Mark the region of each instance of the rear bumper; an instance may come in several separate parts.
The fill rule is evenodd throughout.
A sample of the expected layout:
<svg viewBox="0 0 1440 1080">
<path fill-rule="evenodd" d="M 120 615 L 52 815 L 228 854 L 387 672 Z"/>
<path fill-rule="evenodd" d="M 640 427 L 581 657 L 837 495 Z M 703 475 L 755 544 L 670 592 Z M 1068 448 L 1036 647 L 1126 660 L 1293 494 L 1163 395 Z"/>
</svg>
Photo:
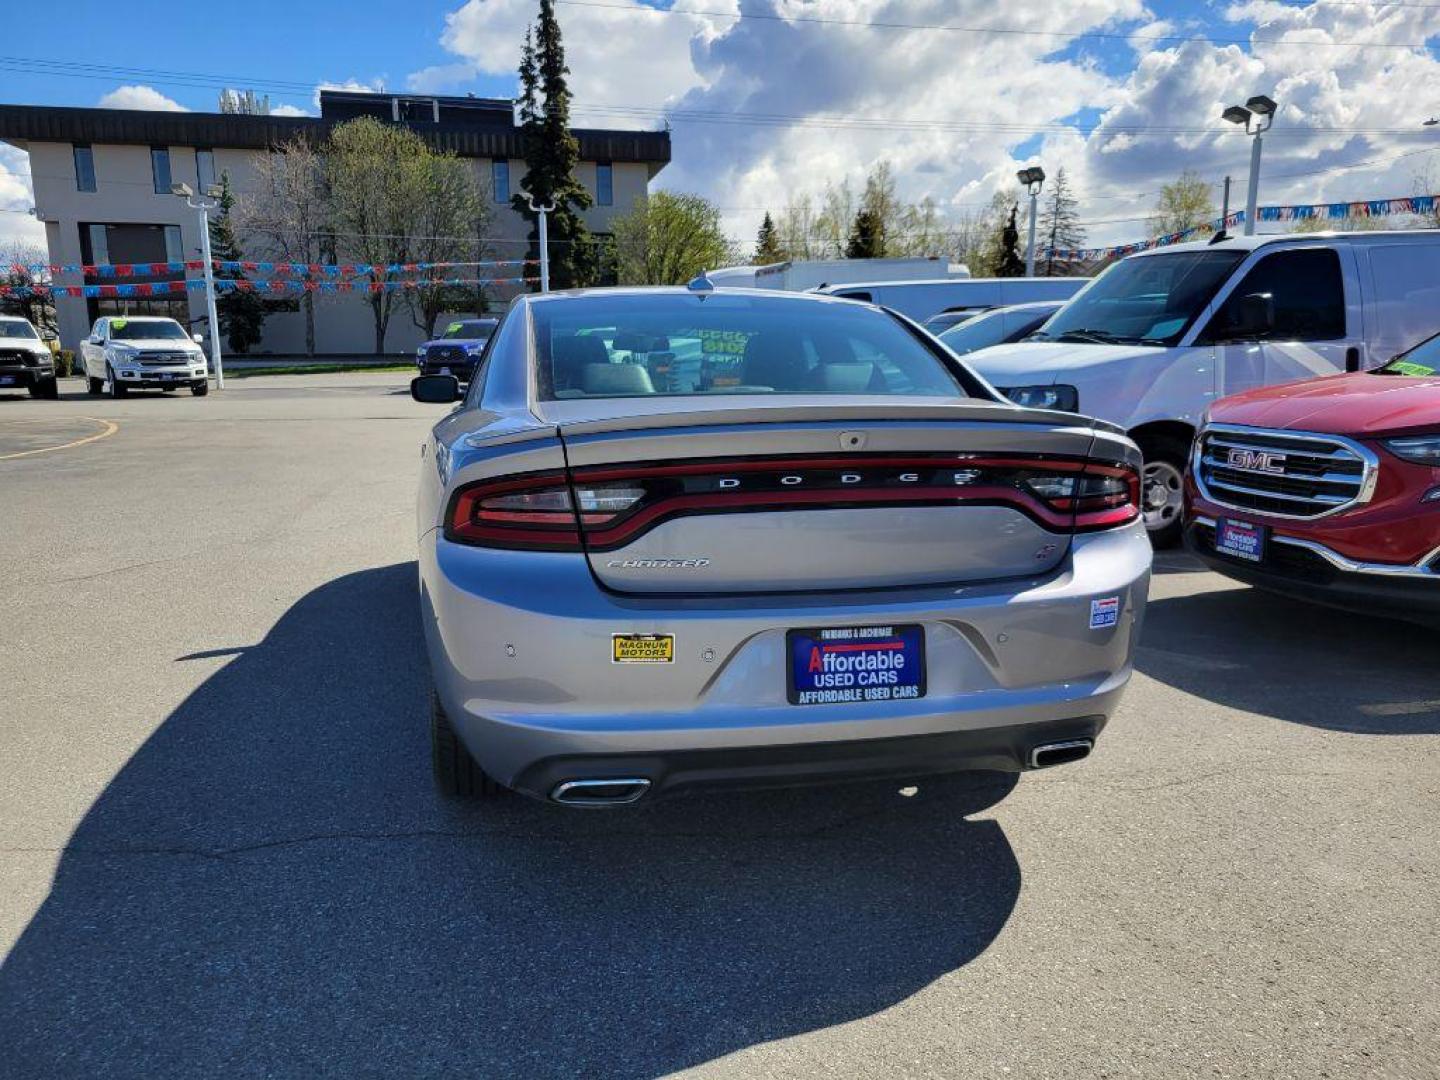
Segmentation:
<svg viewBox="0 0 1440 1080">
<path fill-rule="evenodd" d="M 543 798 L 562 780 L 637 772 L 657 790 L 727 783 L 777 784 L 869 775 L 911 775 L 974 768 L 1019 770 L 1036 742 L 1095 737 L 1128 681 L 1148 588 L 1151 548 L 1139 523 L 1123 529 L 1078 537 L 1060 568 L 1042 578 L 956 588 L 705 598 L 620 596 L 598 588 L 582 555 L 494 551 L 451 544 L 433 531 L 422 537 L 420 559 L 422 618 L 437 691 L 458 733 L 484 770 L 506 785 Z M 793 706 L 786 701 L 784 634 L 788 628 L 918 623 L 926 630 L 927 696 L 903 701 Z M 667 664 L 613 664 L 609 658 L 612 633 L 674 634 L 675 662 Z M 1090 627 L 1092 600 L 1118 599 L 1115 624 Z"/>
<path fill-rule="evenodd" d="M 1360 563 L 1343 556 L 1318 541 L 1271 533 L 1263 562 L 1253 563 L 1215 551 L 1215 519 L 1198 515 L 1188 520 L 1185 531 L 1186 547 L 1210 568 L 1233 579 L 1297 599 L 1367 614 L 1440 626 L 1440 550 L 1434 558 L 1414 564 Z"/>
<path fill-rule="evenodd" d="M 523 770 L 509 786 L 537 798 L 548 798 L 564 783 L 577 780 L 640 778 L 650 781 L 646 797 L 720 788 L 759 788 L 886 778 L 904 779 L 968 770 L 1016 772 L 1029 768 L 1030 752 L 1037 746 L 1075 740 L 1096 741 L 1107 720 L 1104 714 L 1053 721 L 1043 721 L 920 735 L 860 740 L 674 751 L 664 753 L 567 755 L 537 760 Z"/>
</svg>

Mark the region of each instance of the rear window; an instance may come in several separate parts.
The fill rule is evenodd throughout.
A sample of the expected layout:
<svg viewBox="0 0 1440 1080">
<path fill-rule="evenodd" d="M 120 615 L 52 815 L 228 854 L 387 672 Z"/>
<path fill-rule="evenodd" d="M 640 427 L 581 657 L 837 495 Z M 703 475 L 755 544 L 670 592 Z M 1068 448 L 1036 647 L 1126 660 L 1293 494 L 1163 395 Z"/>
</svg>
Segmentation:
<svg viewBox="0 0 1440 1080">
<path fill-rule="evenodd" d="M 872 308 L 844 304 L 714 293 L 704 297 L 678 294 L 586 296 L 533 304 L 539 391 L 542 400 L 652 396 L 815 394 L 961 397 L 965 394 L 943 362 L 895 319 Z"/>
<path fill-rule="evenodd" d="M 448 323 L 444 328 L 443 333 L 439 335 L 442 339 L 457 339 L 468 340 L 487 339 L 493 332 L 496 326 L 496 322 L 492 320 L 461 320 Z"/>
</svg>

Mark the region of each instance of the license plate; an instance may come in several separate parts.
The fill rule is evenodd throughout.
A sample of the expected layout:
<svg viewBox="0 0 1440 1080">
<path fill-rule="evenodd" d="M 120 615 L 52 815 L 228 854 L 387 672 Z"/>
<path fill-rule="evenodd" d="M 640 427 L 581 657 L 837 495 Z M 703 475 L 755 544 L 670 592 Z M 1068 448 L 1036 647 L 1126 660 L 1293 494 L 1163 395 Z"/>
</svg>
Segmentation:
<svg viewBox="0 0 1440 1080">
<path fill-rule="evenodd" d="M 17 376 L 7 375 L 0 375 L 0 385 L 7 386 L 16 384 L 17 380 Z"/>
<path fill-rule="evenodd" d="M 788 659 L 787 698 L 792 705 L 878 702 L 922 698 L 926 691 L 923 627 L 918 625 L 876 626 L 789 630 L 786 639 Z"/>
<path fill-rule="evenodd" d="M 1266 527 L 1245 522 L 1226 519 L 1222 519 L 1217 523 L 1215 547 L 1218 553 L 1252 562 L 1259 562 L 1263 560 L 1266 541 Z"/>
<path fill-rule="evenodd" d="M 674 659 L 674 636 L 666 634 L 613 634 L 612 639 L 612 663 L 671 663 Z"/>
<path fill-rule="evenodd" d="M 452 373 L 451 368 L 447 366 L 441 367 L 440 374 L 443 375 L 451 375 Z"/>
</svg>

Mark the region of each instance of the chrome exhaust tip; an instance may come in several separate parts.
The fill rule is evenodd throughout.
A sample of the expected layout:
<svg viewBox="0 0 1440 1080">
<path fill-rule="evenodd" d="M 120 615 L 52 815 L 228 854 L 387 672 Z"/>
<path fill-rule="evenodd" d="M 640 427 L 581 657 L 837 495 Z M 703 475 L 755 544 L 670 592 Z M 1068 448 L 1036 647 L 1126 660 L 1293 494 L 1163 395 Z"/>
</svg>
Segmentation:
<svg viewBox="0 0 1440 1080">
<path fill-rule="evenodd" d="M 616 806 L 634 803 L 644 796 L 650 788 L 650 781 L 645 778 L 606 778 L 564 781 L 555 787 L 550 796 L 553 801 L 567 806 L 597 808 Z"/>
<path fill-rule="evenodd" d="M 1091 753 L 1094 744 L 1092 739 L 1078 739 L 1037 745 L 1030 750 L 1028 764 L 1031 769 L 1040 769 L 1059 765 L 1084 759 Z"/>
</svg>

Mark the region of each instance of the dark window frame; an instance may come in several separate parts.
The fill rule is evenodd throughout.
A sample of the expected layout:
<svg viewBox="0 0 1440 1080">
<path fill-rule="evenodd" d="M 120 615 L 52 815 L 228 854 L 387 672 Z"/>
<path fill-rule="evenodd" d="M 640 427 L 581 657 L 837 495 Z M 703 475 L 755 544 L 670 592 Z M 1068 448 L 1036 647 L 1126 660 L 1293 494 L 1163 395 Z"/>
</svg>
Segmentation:
<svg viewBox="0 0 1440 1080">
<path fill-rule="evenodd" d="M 491 165 L 492 195 L 496 203 L 506 203 L 510 201 L 511 191 L 510 163 L 508 159 L 492 159 Z M 503 175 L 503 195 L 501 191 L 502 184 Z"/>
<path fill-rule="evenodd" d="M 602 206 L 614 206 L 614 185 L 613 162 L 596 162 L 596 204 Z M 601 178 L 603 174 L 605 180 L 602 186 Z"/>
<path fill-rule="evenodd" d="M 97 193 L 98 185 L 94 162 L 93 146 L 88 143 L 77 143 L 72 145 L 72 157 L 74 165 L 77 192 L 88 193 Z M 82 159 L 85 165 L 82 170 Z"/>
<path fill-rule="evenodd" d="M 210 147 L 195 147 L 197 186 L 197 194 L 203 195 L 208 187 L 219 183 L 219 178 L 215 165 L 214 149 Z M 210 177 L 207 183 L 201 165 L 202 155 L 208 156 Z"/>
<path fill-rule="evenodd" d="M 150 146 L 150 153 L 152 172 L 152 183 L 155 194 L 170 195 L 173 182 L 173 172 L 169 147 Z M 160 166 L 163 160 L 163 186 Z"/>
</svg>

